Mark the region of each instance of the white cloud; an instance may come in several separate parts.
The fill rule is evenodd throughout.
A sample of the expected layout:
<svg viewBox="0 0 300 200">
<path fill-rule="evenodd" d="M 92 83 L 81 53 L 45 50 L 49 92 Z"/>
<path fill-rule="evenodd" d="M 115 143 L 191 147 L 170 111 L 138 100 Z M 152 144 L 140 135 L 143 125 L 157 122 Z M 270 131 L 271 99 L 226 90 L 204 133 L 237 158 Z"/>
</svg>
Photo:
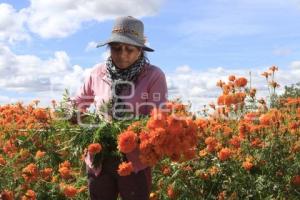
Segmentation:
<svg viewBox="0 0 300 200">
<path fill-rule="evenodd" d="M 106 61 L 107 59 L 110 55 L 110 50 L 107 50 L 101 54 L 101 61 Z"/>
<path fill-rule="evenodd" d="M 7 46 L 0 46 L 0 76 L 8 75 L 16 77 L 21 76 L 31 76 L 38 77 L 57 75 L 62 75 L 67 74 L 71 66 L 70 64 L 68 55 L 63 51 L 58 51 L 54 53 L 54 57 L 46 60 L 43 60 L 36 56 L 32 55 L 17 55 L 12 52 Z"/>
<path fill-rule="evenodd" d="M 291 61 L 290 67 L 295 70 L 300 70 L 300 61 L 293 61 L 292 63 Z"/>
<path fill-rule="evenodd" d="M 4 96 L 0 95 L 0 105 L 3 104 L 11 103 L 11 99 L 7 96 Z"/>
<path fill-rule="evenodd" d="M 92 41 L 88 43 L 85 49 L 85 51 L 88 51 L 86 52 L 90 51 L 95 50 L 97 45 L 97 42 L 93 41 Z"/>
<path fill-rule="evenodd" d="M 186 73 L 191 72 L 191 68 L 187 65 L 184 65 L 177 67 L 176 70 L 177 73 Z"/>
<path fill-rule="evenodd" d="M 12 91 L 23 93 L 30 93 L 46 92 L 47 94 L 61 92 L 66 88 L 70 89 L 72 93 L 79 88 L 84 77 L 90 69 L 84 69 L 77 65 L 72 66 L 70 63 L 70 59 L 66 52 L 60 51 L 55 52 L 53 57 L 46 59 L 42 59 L 34 55 L 16 55 L 6 46 L 0 46 L 0 87 Z"/>
<path fill-rule="evenodd" d="M 285 47 L 281 47 L 283 48 L 277 48 L 273 50 L 273 54 L 279 56 L 287 56 L 293 53 L 292 49 Z"/>
<path fill-rule="evenodd" d="M 208 71 L 212 73 L 218 73 L 219 74 L 225 72 L 225 69 L 222 67 L 216 67 L 214 68 L 208 68 Z"/>
<path fill-rule="evenodd" d="M 31 32 L 37 34 L 43 38 L 57 38 L 66 37 L 75 32 L 82 27 L 83 23 L 96 21 L 99 22 L 114 19 L 118 16 L 131 15 L 139 18 L 141 17 L 155 15 L 159 10 L 164 0 L 151 0 L 147 1 L 131 0 L 126 1 L 114 0 L 91 0 L 87 1 L 83 0 L 63 0 L 59 1 L 47 0 L 30 0 L 30 6 L 17 11 L 15 9 L 12 5 L 4 3 L 0 3 L 0 42 L 3 42 L 7 44 L 13 44 L 19 41 L 29 41 L 31 38 L 29 34 Z M 92 42 L 87 48 L 88 51 L 93 46 Z"/>
<path fill-rule="evenodd" d="M 26 20 L 26 15 L 22 12 L 16 12 L 16 10 L 9 4 L 2 3 L 1 5 L 0 3 L 0 41 L 5 42 L 7 42 L 11 44 L 16 42 L 19 41 L 26 41 L 30 40 L 30 36 L 26 32 L 24 28 L 24 24 Z"/>
<path fill-rule="evenodd" d="M 126 1 L 114 0 L 91 0 L 87 1 L 83 0 L 63 0 L 59 1 L 47 0 L 39 1 L 41 0 L 31 0 L 31 6 L 23 10 L 28 16 L 28 24 L 31 31 L 38 34 L 44 38 L 65 37 L 77 31 L 81 27 L 84 22 L 92 21 L 96 21 L 100 22 L 105 20 L 112 19 L 121 15 L 131 15 L 137 17 L 147 16 L 156 14 L 159 10 L 163 0 L 151 0 L 147 1 L 131 0 Z"/>
</svg>

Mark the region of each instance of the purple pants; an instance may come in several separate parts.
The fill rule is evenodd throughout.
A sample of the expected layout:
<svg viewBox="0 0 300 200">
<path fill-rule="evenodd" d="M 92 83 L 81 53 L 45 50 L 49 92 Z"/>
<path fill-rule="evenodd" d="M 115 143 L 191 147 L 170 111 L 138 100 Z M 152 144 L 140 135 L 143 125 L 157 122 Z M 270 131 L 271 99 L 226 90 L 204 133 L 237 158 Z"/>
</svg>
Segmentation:
<svg viewBox="0 0 300 200">
<path fill-rule="evenodd" d="M 91 200 L 116 200 L 119 194 L 120 194 L 122 200 L 148 200 L 151 186 L 151 169 L 147 168 L 136 173 L 132 173 L 128 176 L 119 176 L 117 173 L 118 166 L 121 161 L 117 158 L 108 158 L 103 161 L 102 169 L 101 173 L 97 177 L 92 173 L 88 172 L 88 184 Z"/>
</svg>

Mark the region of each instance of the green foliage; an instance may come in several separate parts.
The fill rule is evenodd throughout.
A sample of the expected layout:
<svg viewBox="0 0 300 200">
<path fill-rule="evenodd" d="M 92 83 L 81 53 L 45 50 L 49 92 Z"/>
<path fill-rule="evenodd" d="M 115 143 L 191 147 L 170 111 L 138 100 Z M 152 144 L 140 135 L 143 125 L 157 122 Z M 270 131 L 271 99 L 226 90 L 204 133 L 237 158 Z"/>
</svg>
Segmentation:
<svg viewBox="0 0 300 200">
<path fill-rule="evenodd" d="M 293 97 L 291 98 L 296 98 L 300 97 L 300 82 L 298 82 L 298 83 L 290 85 L 291 86 L 286 86 L 284 87 L 285 91 L 284 92 L 281 96 L 282 98 Z"/>
</svg>

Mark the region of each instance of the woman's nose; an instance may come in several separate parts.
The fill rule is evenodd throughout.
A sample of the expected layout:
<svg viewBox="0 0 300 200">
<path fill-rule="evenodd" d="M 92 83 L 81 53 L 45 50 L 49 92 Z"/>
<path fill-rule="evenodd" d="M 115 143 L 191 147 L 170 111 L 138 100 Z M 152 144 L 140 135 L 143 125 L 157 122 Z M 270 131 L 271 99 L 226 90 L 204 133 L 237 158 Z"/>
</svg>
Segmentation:
<svg viewBox="0 0 300 200">
<path fill-rule="evenodd" d="M 126 58 L 128 55 L 128 51 L 127 53 L 126 49 L 122 48 L 119 53 L 120 58 Z"/>
</svg>

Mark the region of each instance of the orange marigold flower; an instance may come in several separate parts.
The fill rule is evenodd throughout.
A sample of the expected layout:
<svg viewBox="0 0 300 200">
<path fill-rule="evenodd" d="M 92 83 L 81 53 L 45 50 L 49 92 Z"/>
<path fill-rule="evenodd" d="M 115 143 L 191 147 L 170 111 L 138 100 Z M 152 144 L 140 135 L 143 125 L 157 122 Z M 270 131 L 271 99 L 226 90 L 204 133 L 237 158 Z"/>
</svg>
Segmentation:
<svg viewBox="0 0 300 200">
<path fill-rule="evenodd" d="M 229 81 L 235 81 L 236 77 L 233 75 L 231 75 L 228 77 Z"/>
<path fill-rule="evenodd" d="M 235 85 L 238 87 L 243 87 L 247 85 L 247 79 L 243 77 L 241 77 L 235 80 Z"/>
<path fill-rule="evenodd" d="M 37 178 L 38 173 L 38 169 L 36 165 L 32 163 L 28 165 L 22 170 L 22 175 L 25 180 L 25 181 L 32 182 L 30 181 L 35 181 Z"/>
<path fill-rule="evenodd" d="M 138 138 L 136 133 L 132 131 L 126 131 L 122 133 L 118 136 L 118 149 L 123 153 L 129 153 L 133 151 L 137 146 L 137 142 Z"/>
<path fill-rule="evenodd" d="M 223 135 L 227 137 L 231 135 L 229 134 L 232 134 L 233 130 L 229 127 L 228 126 L 224 126 L 223 129 Z"/>
<path fill-rule="evenodd" d="M 9 154 L 13 153 L 17 151 L 17 147 L 15 145 L 15 140 L 11 139 L 10 139 L 4 144 L 3 149 L 4 153 Z"/>
<path fill-rule="evenodd" d="M 210 175 L 213 176 L 220 172 L 220 169 L 216 166 L 212 166 L 212 167 L 208 169 Z"/>
<path fill-rule="evenodd" d="M 246 93 L 242 92 L 237 92 L 236 94 L 235 92 L 236 99 L 236 103 L 239 103 L 244 102 L 244 101 L 246 97 Z"/>
<path fill-rule="evenodd" d="M 250 97 L 254 98 L 256 94 L 256 89 L 255 88 L 251 88 L 249 92 Z"/>
<path fill-rule="evenodd" d="M 153 192 L 151 192 L 149 196 L 149 200 L 158 200 L 158 196 L 157 193 Z"/>
<path fill-rule="evenodd" d="M 62 178 L 67 179 L 71 178 L 72 176 L 71 165 L 69 161 L 64 161 L 63 163 L 59 164 L 59 170 L 58 170 Z"/>
<path fill-rule="evenodd" d="M 13 192 L 8 190 L 4 190 L 1 194 L 0 196 L 2 199 L 3 200 L 14 200 Z"/>
<path fill-rule="evenodd" d="M 223 148 L 219 151 L 218 156 L 218 158 L 222 161 L 224 161 L 229 159 L 231 155 L 231 150 L 228 148 Z"/>
<path fill-rule="evenodd" d="M 205 150 L 207 149 L 203 149 L 199 151 L 198 155 L 201 157 L 204 157 L 209 153 Z"/>
<path fill-rule="evenodd" d="M 158 161 L 161 157 L 161 156 L 156 153 L 153 149 L 151 143 L 147 142 L 143 142 L 139 145 L 140 151 L 140 155 L 139 157 L 142 163 L 147 165 L 150 166 L 154 166 Z"/>
<path fill-rule="evenodd" d="M 260 124 L 263 125 L 270 125 L 272 119 L 270 115 L 271 114 L 262 114 L 259 118 Z"/>
<path fill-rule="evenodd" d="M 252 122 L 258 120 L 259 116 L 259 113 L 255 112 L 250 112 L 244 115 L 244 120 L 247 122 Z"/>
<path fill-rule="evenodd" d="M 222 95 L 218 97 L 217 102 L 218 105 L 225 105 L 225 99 L 226 95 Z"/>
<path fill-rule="evenodd" d="M 263 143 L 260 138 L 255 138 L 251 140 L 251 147 L 263 147 L 264 144 Z"/>
<path fill-rule="evenodd" d="M 41 173 L 42 178 L 46 180 L 50 180 L 51 179 L 51 175 L 53 170 L 52 168 L 46 168 L 42 170 Z"/>
<path fill-rule="evenodd" d="M 281 86 L 277 83 L 278 82 L 272 81 L 268 83 L 270 84 L 269 85 L 273 88 L 276 88 Z"/>
<path fill-rule="evenodd" d="M 128 131 L 132 131 L 136 133 L 137 133 L 141 132 L 142 128 L 142 125 L 140 121 L 136 121 L 138 122 L 133 122 L 127 129 Z"/>
<path fill-rule="evenodd" d="M 244 161 L 242 164 L 242 166 L 245 170 L 250 171 L 252 169 L 253 165 L 253 163 L 249 161 Z"/>
<path fill-rule="evenodd" d="M 249 124 L 246 123 L 242 121 L 239 123 L 239 136 L 242 138 L 244 138 L 246 134 L 247 134 L 251 131 L 250 130 Z"/>
<path fill-rule="evenodd" d="M 224 200 L 227 199 L 226 196 L 226 191 L 223 191 L 218 194 L 218 198 L 216 199 L 220 200 Z"/>
<path fill-rule="evenodd" d="M 123 162 L 119 165 L 118 174 L 121 176 L 126 176 L 130 175 L 133 171 L 133 166 L 131 162 Z"/>
<path fill-rule="evenodd" d="M 38 150 L 36 153 L 35 158 L 38 159 L 39 159 L 45 156 L 46 152 Z"/>
<path fill-rule="evenodd" d="M 300 175 L 296 175 L 292 177 L 291 182 L 292 184 L 296 186 L 300 186 Z"/>
<path fill-rule="evenodd" d="M 147 122 L 147 128 L 150 129 L 161 128 L 165 128 L 167 125 L 165 118 L 163 119 L 157 119 L 160 117 L 151 117 Z"/>
<path fill-rule="evenodd" d="M 241 140 L 241 138 L 237 136 L 233 136 L 229 141 L 230 144 L 236 148 L 240 148 Z"/>
<path fill-rule="evenodd" d="M 35 117 L 39 120 L 44 121 L 48 119 L 48 115 L 46 111 L 45 110 L 41 108 L 36 108 L 38 109 L 35 109 L 33 113 Z"/>
<path fill-rule="evenodd" d="M 273 72 L 278 71 L 278 67 L 274 65 L 275 66 L 272 66 L 268 69 Z"/>
<path fill-rule="evenodd" d="M 169 185 L 167 191 L 167 196 L 171 199 L 175 199 L 175 191 L 173 186 L 171 185 Z"/>
<path fill-rule="evenodd" d="M 167 114 L 168 113 L 164 112 L 161 110 L 157 108 L 153 108 L 151 111 L 150 115 L 153 120 L 158 120 L 160 121 L 165 119 Z"/>
<path fill-rule="evenodd" d="M 101 144 L 97 143 L 93 143 L 92 145 L 91 143 L 88 147 L 88 151 L 90 154 L 94 154 L 99 153 L 102 149 L 102 148 Z"/>
<path fill-rule="evenodd" d="M 234 103 L 235 99 L 234 101 L 234 96 L 232 95 L 225 95 L 224 98 L 224 104 L 227 106 L 229 106 Z"/>
<path fill-rule="evenodd" d="M 209 174 L 204 172 L 200 170 L 196 170 L 195 174 L 198 178 L 199 177 L 204 180 L 208 180 L 210 178 Z"/>
<path fill-rule="evenodd" d="M 207 151 L 212 153 L 212 152 L 216 151 L 216 145 L 207 145 L 206 149 Z"/>
<path fill-rule="evenodd" d="M 23 197 L 22 196 L 22 200 L 36 200 L 36 193 L 32 190 L 27 190 L 27 191 Z"/>
<path fill-rule="evenodd" d="M 170 115 L 167 119 L 168 127 L 167 131 L 171 134 L 175 136 L 180 134 L 184 131 L 183 128 L 183 120 L 179 120 L 175 118 L 177 117 L 171 116 Z"/>
<path fill-rule="evenodd" d="M 206 128 L 208 124 L 208 120 L 203 118 L 199 118 L 194 121 L 194 122 L 196 125 L 200 130 L 201 131 L 202 131 Z"/>
<path fill-rule="evenodd" d="M 228 85 L 223 85 L 223 88 L 222 86 L 223 93 L 224 95 L 228 95 L 230 91 L 231 87 Z"/>
<path fill-rule="evenodd" d="M 292 105 L 296 105 L 296 106 L 300 104 L 300 98 L 292 98 L 288 97 L 287 99 L 282 99 L 282 100 L 285 104 L 285 105 L 289 106 Z"/>
<path fill-rule="evenodd" d="M 271 74 L 267 72 L 262 72 L 264 73 L 260 74 L 266 78 L 269 78 L 267 77 Z"/>
<path fill-rule="evenodd" d="M 154 145 L 155 150 L 156 149 L 163 149 L 164 146 L 166 141 L 168 140 L 168 135 L 165 129 L 161 128 L 157 128 L 157 129 L 151 131 L 147 134 L 150 136 L 148 141 L 153 145 Z M 144 141 L 144 137 L 140 139 L 142 140 L 140 141 Z M 160 151 L 156 151 L 157 153 Z"/>
<path fill-rule="evenodd" d="M 0 155 L 0 165 L 5 165 L 6 163 L 5 159 Z"/>
<path fill-rule="evenodd" d="M 76 196 L 78 192 L 78 191 L 75 187 L 70 185 L 66 185 L 66 187 L 65 185 L 63 191 L 65 196 L 71 198 Z"/>
<path fill-rule="evenodd" d="M 205 144 L 208 145 L 216 145 L 218 141 L 215 137 L 210 136 L 205 139 Z"/>
<path fill-rule="evenodd" d="M 300 141 L 299 140 L 297 141 L 293 144 L 291 149 L 293 153 L 294 152 L 299 152 L 300 150 Z"/>
<path fill-rule="evenodd" d="M 72 174 L 71 176 L 72 173 L 70 169 L 66 167 L 60 167 L 59 170 L 59 172 L 62 178 L 66 179 L 71 178 Z"/>
<path fill-rule="evenodd" d="M 71 167 L 71 163 L 68 161 L 64 161 L 63 163 L 59 164 L 60 169 L 61 167 L 65 167 L 70 168 Z"/>
<path fill-rule="evenodd" d="M 170 101 L 165 103 L 165 108 L 167 109 L 168 113 L 181 112 L 185 112 L 186 110 L 186 105 L 183 104 L 175 101 Z"/>
<path fill-rule="evenodd" d="M 300 122 L 289 122 L 289 128 L 292 129 L 296 129 L 300 127 Z M 0 156 L 0 158 L 1 158 L 1 157 Z"/>
<path fill-rule="evenodd" d="M 187 171 L 192 171 L 194 169 L 189 165 L 185 166 L 182 166 L 182 170 Z"/>
<path fill-rule="evenodd" d="M 171 173 L 171 168 L 167 166 L 165 166 L 164 168 L 163 166 L 162 173 L 167 176 Z"/>
<path fill-rule="evenodd" d="M 217 86 L 222 88 L 225 83 L 226 82 L 224 82 L 221 80 L 219 80 L 216 85 L 217 85 Z"/>
<path fill-rule="evenodd" d="M 183 104 L 179 103 L 175 103 L 174 106 L 174 110 L 179 112 L 180 111 L 184 111 L 182 112 L 186 111 L 187 106 Z"/>
</svg>

